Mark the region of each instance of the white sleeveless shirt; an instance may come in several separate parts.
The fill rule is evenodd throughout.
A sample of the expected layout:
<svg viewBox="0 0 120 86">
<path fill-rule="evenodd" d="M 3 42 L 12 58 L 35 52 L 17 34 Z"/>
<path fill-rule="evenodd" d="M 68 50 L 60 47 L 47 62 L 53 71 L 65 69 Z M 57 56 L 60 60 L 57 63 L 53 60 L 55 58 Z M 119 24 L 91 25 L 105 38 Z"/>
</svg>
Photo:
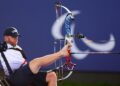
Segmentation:
<svg viewBox="0 0 120 86">
<path fill-rule="evenodd" d="M 15 50 L 11 49 L 6 49 L 8 50 L 4 51 L 4 54 L 13 72 L 18 69 L 19 69 L 22 64 L 26 64 L 27 63 L 23 57 L 20 51 Z M 5 74 L 5 75 L 9 75 L 8 69 L 7 68 L 2 56 L 1 55 L 0 53 L 0 60 L 4 70 Z M 11 46 L 13 45 L 7 44 L 8 48 L 17 48 L 21 50 L 23 49 L 21 47 L 17 45 L 15 47 Z"/>
</svg>

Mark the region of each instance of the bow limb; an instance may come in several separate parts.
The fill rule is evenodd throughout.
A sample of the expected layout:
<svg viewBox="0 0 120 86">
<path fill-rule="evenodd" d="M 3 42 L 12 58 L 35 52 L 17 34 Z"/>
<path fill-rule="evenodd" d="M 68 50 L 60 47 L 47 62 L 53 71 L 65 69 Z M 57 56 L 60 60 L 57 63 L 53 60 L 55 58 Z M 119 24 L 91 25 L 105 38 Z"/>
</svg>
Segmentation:
<svg viewBox="0 0 120 86">
<path fill-rule="evenodd" d="M 56 6 L 57 7 L 65 9 L 68 13 L 72 13 L 68 8 L 62 5 L 60 4 L 62 3 L 57 3 Z"/>
<path fill-rule="evenodd" d="M 63 72 L 62 71 L 64 67 L 64 64 L 60 66 L 55 68 L 56 69 L 52 69 L 47 71 L 48 73 L 53 71 L 57 73 L 58 78 L 57 81 L 62 81 L 68 78 L 72 75 L 73 71 L 73 69 L 68 71 L 66 70 L 65 70 L 63 75 L 61 76 L 60 77 L 61 73 L 59 76 L 59 72 Z"/>
</svg>

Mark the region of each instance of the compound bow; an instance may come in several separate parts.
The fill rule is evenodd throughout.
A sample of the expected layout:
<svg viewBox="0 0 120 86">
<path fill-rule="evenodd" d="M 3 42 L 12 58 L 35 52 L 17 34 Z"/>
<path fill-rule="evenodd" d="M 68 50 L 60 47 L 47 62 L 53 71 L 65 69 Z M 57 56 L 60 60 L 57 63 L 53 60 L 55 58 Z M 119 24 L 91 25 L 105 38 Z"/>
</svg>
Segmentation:
<svg viewBox="0 0 120 86">
<path fill-rule="evenodd" d="M 72 13 L 68 8 L 64 6 L 60 3 L 56 3 L 55 7 L 56 9 L 56 17 L 58 18 L 59 17 L 58 12 L 59 9 L 63 9 L 67 11 L 66 16 L 64 22 L 65 27 L 64 27 L 66 34 L 64 38 L 64 39 L 57 39 L 61 41 L 62 40 L 64 41 L 64 44 L 70 43 L 72 46 L 73 38 L 73 37 L 77 37 L 79 35 L 73 35 L 71 31 L 72 28 L 73 30 L 72 25 L 74 22 L 74 17 Z M 70 54 L 71 56 L 71 52 L 72 51 L 68 50 L 69 56 L 67 57 L 65 57 L 65 63 L 63 64 L 59 64 L 62 66 L 55 68 L 59 71 L 61 71 L 61 75 L 60 73 L 61 76 L 58 77 L 58 81 L 64 80 L 68 78 L 73 72 L 73 70 L 76 64 L 72 63 L 71 58 Z M 65 76 L 64 77 L 63 70 L 65 70 L 65 69 L 70 72 Z"/>
</svg>

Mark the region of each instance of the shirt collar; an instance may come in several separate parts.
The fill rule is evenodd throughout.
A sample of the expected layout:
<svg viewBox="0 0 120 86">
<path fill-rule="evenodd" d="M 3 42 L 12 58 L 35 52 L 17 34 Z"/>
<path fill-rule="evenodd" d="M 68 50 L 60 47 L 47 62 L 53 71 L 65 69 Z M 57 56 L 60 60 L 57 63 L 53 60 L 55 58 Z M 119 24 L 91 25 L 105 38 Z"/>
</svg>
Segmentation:
<svg viewBox="0 0 120 86">
<path fill-rule="evenodd" d="M 13 46 L 11 44 L 7 43 L 7 47 L 9 48 L 13 48 Z"/>
</svg>

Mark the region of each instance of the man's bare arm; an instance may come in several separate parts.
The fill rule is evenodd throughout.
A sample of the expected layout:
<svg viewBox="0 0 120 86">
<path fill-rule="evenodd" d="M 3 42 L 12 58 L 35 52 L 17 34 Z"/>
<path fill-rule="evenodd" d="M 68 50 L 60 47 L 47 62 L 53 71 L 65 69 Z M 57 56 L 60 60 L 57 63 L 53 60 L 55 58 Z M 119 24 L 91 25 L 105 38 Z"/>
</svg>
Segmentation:
<svg viewBox="0 0 120 86">
<path fill-rule="evenodd" d="M 65 46 L 59 51 L 55 53 L 47 55 L 33 59 L 34 60 L 30 61 L 29 66 L 32 72 L 34 73 L 38 73 L 39 69 L 44 66 L 46 66 L 52 63 L 61 58 L 65 56 L 68 56 L 69 55 L 68 50 L 69 49 L 71 45 L 69 44 L 68 44 Z"/>
</svg>

